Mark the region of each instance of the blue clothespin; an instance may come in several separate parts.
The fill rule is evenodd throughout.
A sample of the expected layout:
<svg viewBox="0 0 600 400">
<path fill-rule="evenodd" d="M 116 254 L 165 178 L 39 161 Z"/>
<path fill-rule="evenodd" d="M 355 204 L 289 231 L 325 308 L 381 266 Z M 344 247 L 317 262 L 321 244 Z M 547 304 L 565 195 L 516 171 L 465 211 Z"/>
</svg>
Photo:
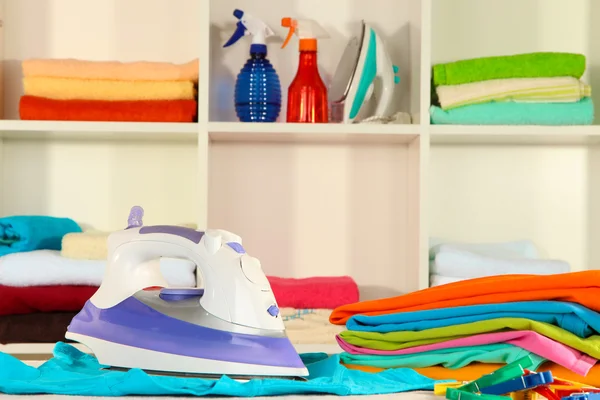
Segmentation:
<svg viewBox="0 0 600 400">
<path fill-rule="evenodd" d="M 460 391 L 475 393 L 477 392 L 484 393 L 482 389 L 515 379 L 519 379 L 525 372 L 525 370 L 533 365 L 533 359 L 528 355 L 493 372 L 458 388 Z"/>
<path fill-rule="evenodd" d="M 483 388 L 481 388 L 481 393 L 497 395 L 505 395 L 510 393 L 533 389 L 539 386 L 547 385 L 553 383 L 553 377 L 551 371 L 545 371 L 547 372 L 533 373 L 516 378 Z"/>
</svg>

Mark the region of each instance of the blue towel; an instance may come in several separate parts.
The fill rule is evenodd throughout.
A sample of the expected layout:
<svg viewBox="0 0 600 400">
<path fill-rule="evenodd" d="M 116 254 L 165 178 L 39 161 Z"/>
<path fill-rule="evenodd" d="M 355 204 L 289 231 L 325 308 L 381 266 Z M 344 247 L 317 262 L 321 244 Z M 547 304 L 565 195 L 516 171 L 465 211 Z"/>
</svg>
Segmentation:
<svg viewBox="0 0 600 400">
<path fill-rule="evenodd" d="M 445 111 L 436 106 L 431 106 L 430 111 L 431 124 L 483 125 L 592 125 L 594 118 L 594 108 L 591 98 L 585 98 L 577 102 L 567 103 L 527 103 L 505 102 L 492 102 L 465 106 Z"/>
<path fill-rule="evenodd" d="M 79 225 L 71 219 L 65 218 L 58 218 L 46 216 L 12 216 L 10 217 L 0 218 L 0 256 L 12 253 L 39 250 L 61 250 L 61 245 L 63 236 L 69 233 L 82 231 Z"/>
<path fill-rule="evenodd" d="M 398 331 L 418 331 L 499 318 L 523 318 L 547 323 L 558 326 L 582 338 L 586 338 L 594 334 L 600 333 L 600 314 L 579 304 L 566 302 L 552 301 L 527 301 L 523 302 L 517 302 L 456 307 L 373 316 L 354 315 L 346 322 L 347 330 L 384 333 Z"/>
<path fill-rule="evenodd" d="M 133 369 L 127 372 L 108 371 L 100 370 L 101 366 L 93 356 L 86 354 L 67 344 L 60 342 L 54 348 L 54 357 L 37 368 L 29 366 L 9 355 L 0 353 L 0 392 L 8 394 L 60 394 L 90 396 L 167 395 L 206 396 L 230 396 L 243 397 L 300 394 L 333 394 L 342 396 L 349 395 L 384 394 L 418 390 L 433 390 L 436 381 L 423 376 L 411 369 L 391 369 L 375 374 L 349 369 L 341 365 L 339 355 L 328 356 L 323 353 L 313 353 L 301 355 L 311 374 L 306 382 L 271 379 L 255 380 L 242 383 L 226 377 L 215 380 L 166 376 L 151 376 L 138 369 Z"/>
</svg>

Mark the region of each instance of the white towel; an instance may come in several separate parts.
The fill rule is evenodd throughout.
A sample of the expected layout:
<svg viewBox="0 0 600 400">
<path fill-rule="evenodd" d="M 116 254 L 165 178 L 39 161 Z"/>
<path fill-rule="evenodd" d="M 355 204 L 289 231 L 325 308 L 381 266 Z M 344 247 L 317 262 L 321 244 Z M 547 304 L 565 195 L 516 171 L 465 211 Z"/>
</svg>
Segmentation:
<svg viewBox="0 0 600 400">
<path fill-rule="evenodd" d="M 495 101 L 500 102 L 512 101 L 517 102 L 577 102 L 583 98 L 591 96 L 591 87 L 573 77 L 541 77 L 539 78 L 520 78 L 498 79 L 455 85 L 446 85 L 438 86 L 436 90 L 441 108 L 447 110 L 459 107 Z"/>
<path fill-rule="evenodd" d="M 447 277 L 462 278 L 474 278 L 497 275 L 518 274 L 546 275 L 564 273 L 571 271 L 568 263 L 558 260 L 549 260 L 525 258 L 517 258 L 511 255 L 507 257 L 496 256 L 492 256 L 474 252 L 446 248 L 436 254 L 435 259 L 430 264 L 430 273 Z"/>
<path fill-rule="evenodd" d="M 449 277 L 433 274 L 431 275 L 430 276 L 430 287 L 433 287 L 448 284 L 457 282 L 465 280 L 466 279 Z"/>
<path fill-rule="evenodd" d="M 473 253 L 491 257 L 512 258 L 516 258 L 539 259 L 540 257 L 538 250 L 533 242 L 529 240 L 520 240 L 507 242 L 491 243 L 457 243 L 447 242 L 437 238 L 431 238 L 429 255 L 432 261 L 437 254 L 446 251 L 461 251 Z"/>
<path fill-rule="evenodd" d="M 103 278 L 107 261 L 101 260 L 77 260 L 61 257 L 60 251 L 46 250 L 8 254 L 0 258 L 0 285 L 17 286 L 79 285 L 100 286 Z M 189 260 L 162 258 L 160 261 L 161 271 L 166 281 L 173 287 L 196 287 L 195 264 Z"/>
</svg>

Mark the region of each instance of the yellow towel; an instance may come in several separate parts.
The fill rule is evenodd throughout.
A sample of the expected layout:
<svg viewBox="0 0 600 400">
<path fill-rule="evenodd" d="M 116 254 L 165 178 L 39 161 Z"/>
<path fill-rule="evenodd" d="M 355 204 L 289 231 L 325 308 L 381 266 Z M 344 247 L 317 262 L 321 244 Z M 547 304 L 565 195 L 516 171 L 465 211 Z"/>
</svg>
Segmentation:
<svg viewBox="0 0 600 400">
<path fill-rule="evenodd" d="M 76 99 L 91 100 L 121 101 L 126 100 L 192 100 L 195 96 L 195 90 L 193 82 L 189 81 L 124 81 L 94 80 L 59 78 L 33 77 L 23 78 L 24 94 L 58 100 L 72 100 Z"/>
<path fill-rule="evenodd" d="M 63 236 L 62 241 L 61 256 L 72 259 L 91 260 L 104 260 L 108 259 L 107 240 L 111 232 L 95 231 L 86 231 L 78 233 L 70 233 Z M 196 229 L 196 224 L 181 224 L 180 226 Z"/>
<path fill-rule="evenodd" d="M 82 79 L 99 79 L 129 81 L 187 81 L 198 82 L 199 68 L 199 60 L 196 59 L 184 64 L 177 64 L 162 62 L 130 62 L 126 63 L 114 61 L 89 61 L 74 59 L 29 59 L 22 62 L 23 77 L 48 77 Z"/>
<path fill-rule="evenodd" d="M 334 325 L 329 322 L 329 316 L 333 310 L 321 309 L 302 310 L 291 308 L 282 308 L 280 311 L 285 326 L 288 339 L 294 344 L 319 344 L 336 345 L 337 343 L 335 336 L 345 330 L 345 326 Z"/>
</svg>

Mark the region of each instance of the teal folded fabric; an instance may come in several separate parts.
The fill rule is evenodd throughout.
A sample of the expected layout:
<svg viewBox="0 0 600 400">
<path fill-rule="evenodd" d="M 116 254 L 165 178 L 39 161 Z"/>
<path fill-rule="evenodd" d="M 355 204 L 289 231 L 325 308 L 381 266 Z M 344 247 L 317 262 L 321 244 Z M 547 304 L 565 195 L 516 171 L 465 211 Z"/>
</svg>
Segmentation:
<svg viewBox="0 0 600 400">
<path fill-rule="evenodd" d="M 592 98 L 585 98 L 577 102 L 563 103 L 534 103 L 494 102 L 466 106 L 444 111 L 438 106 L 431 106 L 430 111 L 431 124 L 481 125 L 591 125 L 594 119 L 594 110 Z"/>
<path fill-rule="evenodd" d="M 552 52 L 538 52 L 512 55 L 485 57 L 463 60 L 442 64 L 433 65 L 433 81 L 435 86 L 446 85 L 454 85 L 496 79 L 518 78 L 561 77 L 567 76 L 580 79 L 586 68 L 586 58 L 583 54 Z"/>
<path fill-rule="evenodd" d="M 300 355 L 310 372 L 308 381 L 291 381 L 276 379 L 253 380 L 243 383 L 225 377 L 215 380 L 166 376 L 151 376 L 138 369 L 122 372 L 102 370 L 95 357 L 81 352 L 68 344 L 58 342 L 54 350 L 54 357 L 37 368 L 29 366 L 9 355 L 0 352 L 0 392 L 8 394 L 55 394 L 89 396 L 126 396 L 130 395 L 149 396 L 171 395 L 198 396 L 225 396 L 246 397 L 300 394 L 366 395 L 375 394 L 386 394 L 418 390 L 433 390 L 435 384 L 442 381 L 435 381 L 419 374 L 411 369 L 394 369 L 375 374 L 349 369 L 341 365 L 339 355 L 328 356 L 322 353 Z"/>
<path fill-rule="evenodd" d="M 448 348 L 403 355 L 370 355 L 343 353 L 340 356 L 343 363 L 384 368 L 424 368 L 438 365 L 451 369 L 462 368 L 474 362 L 500 364 L 507 364 L 529 355 L 534 361 L 534 370 L 548 360 L 519 347 L 504 343 L 493 344 Z"/>
<path fill-rule="evenodd" d="M 69 233 L 82 231 L 81 227 L 73 220 L 66 218 L 58 218 L 46 216 L 13 216 L 9 217 L 0 218 L 0 256 L 12 253 L 39 250 L 60 250 L 63 236 Z"/>
</svg>

